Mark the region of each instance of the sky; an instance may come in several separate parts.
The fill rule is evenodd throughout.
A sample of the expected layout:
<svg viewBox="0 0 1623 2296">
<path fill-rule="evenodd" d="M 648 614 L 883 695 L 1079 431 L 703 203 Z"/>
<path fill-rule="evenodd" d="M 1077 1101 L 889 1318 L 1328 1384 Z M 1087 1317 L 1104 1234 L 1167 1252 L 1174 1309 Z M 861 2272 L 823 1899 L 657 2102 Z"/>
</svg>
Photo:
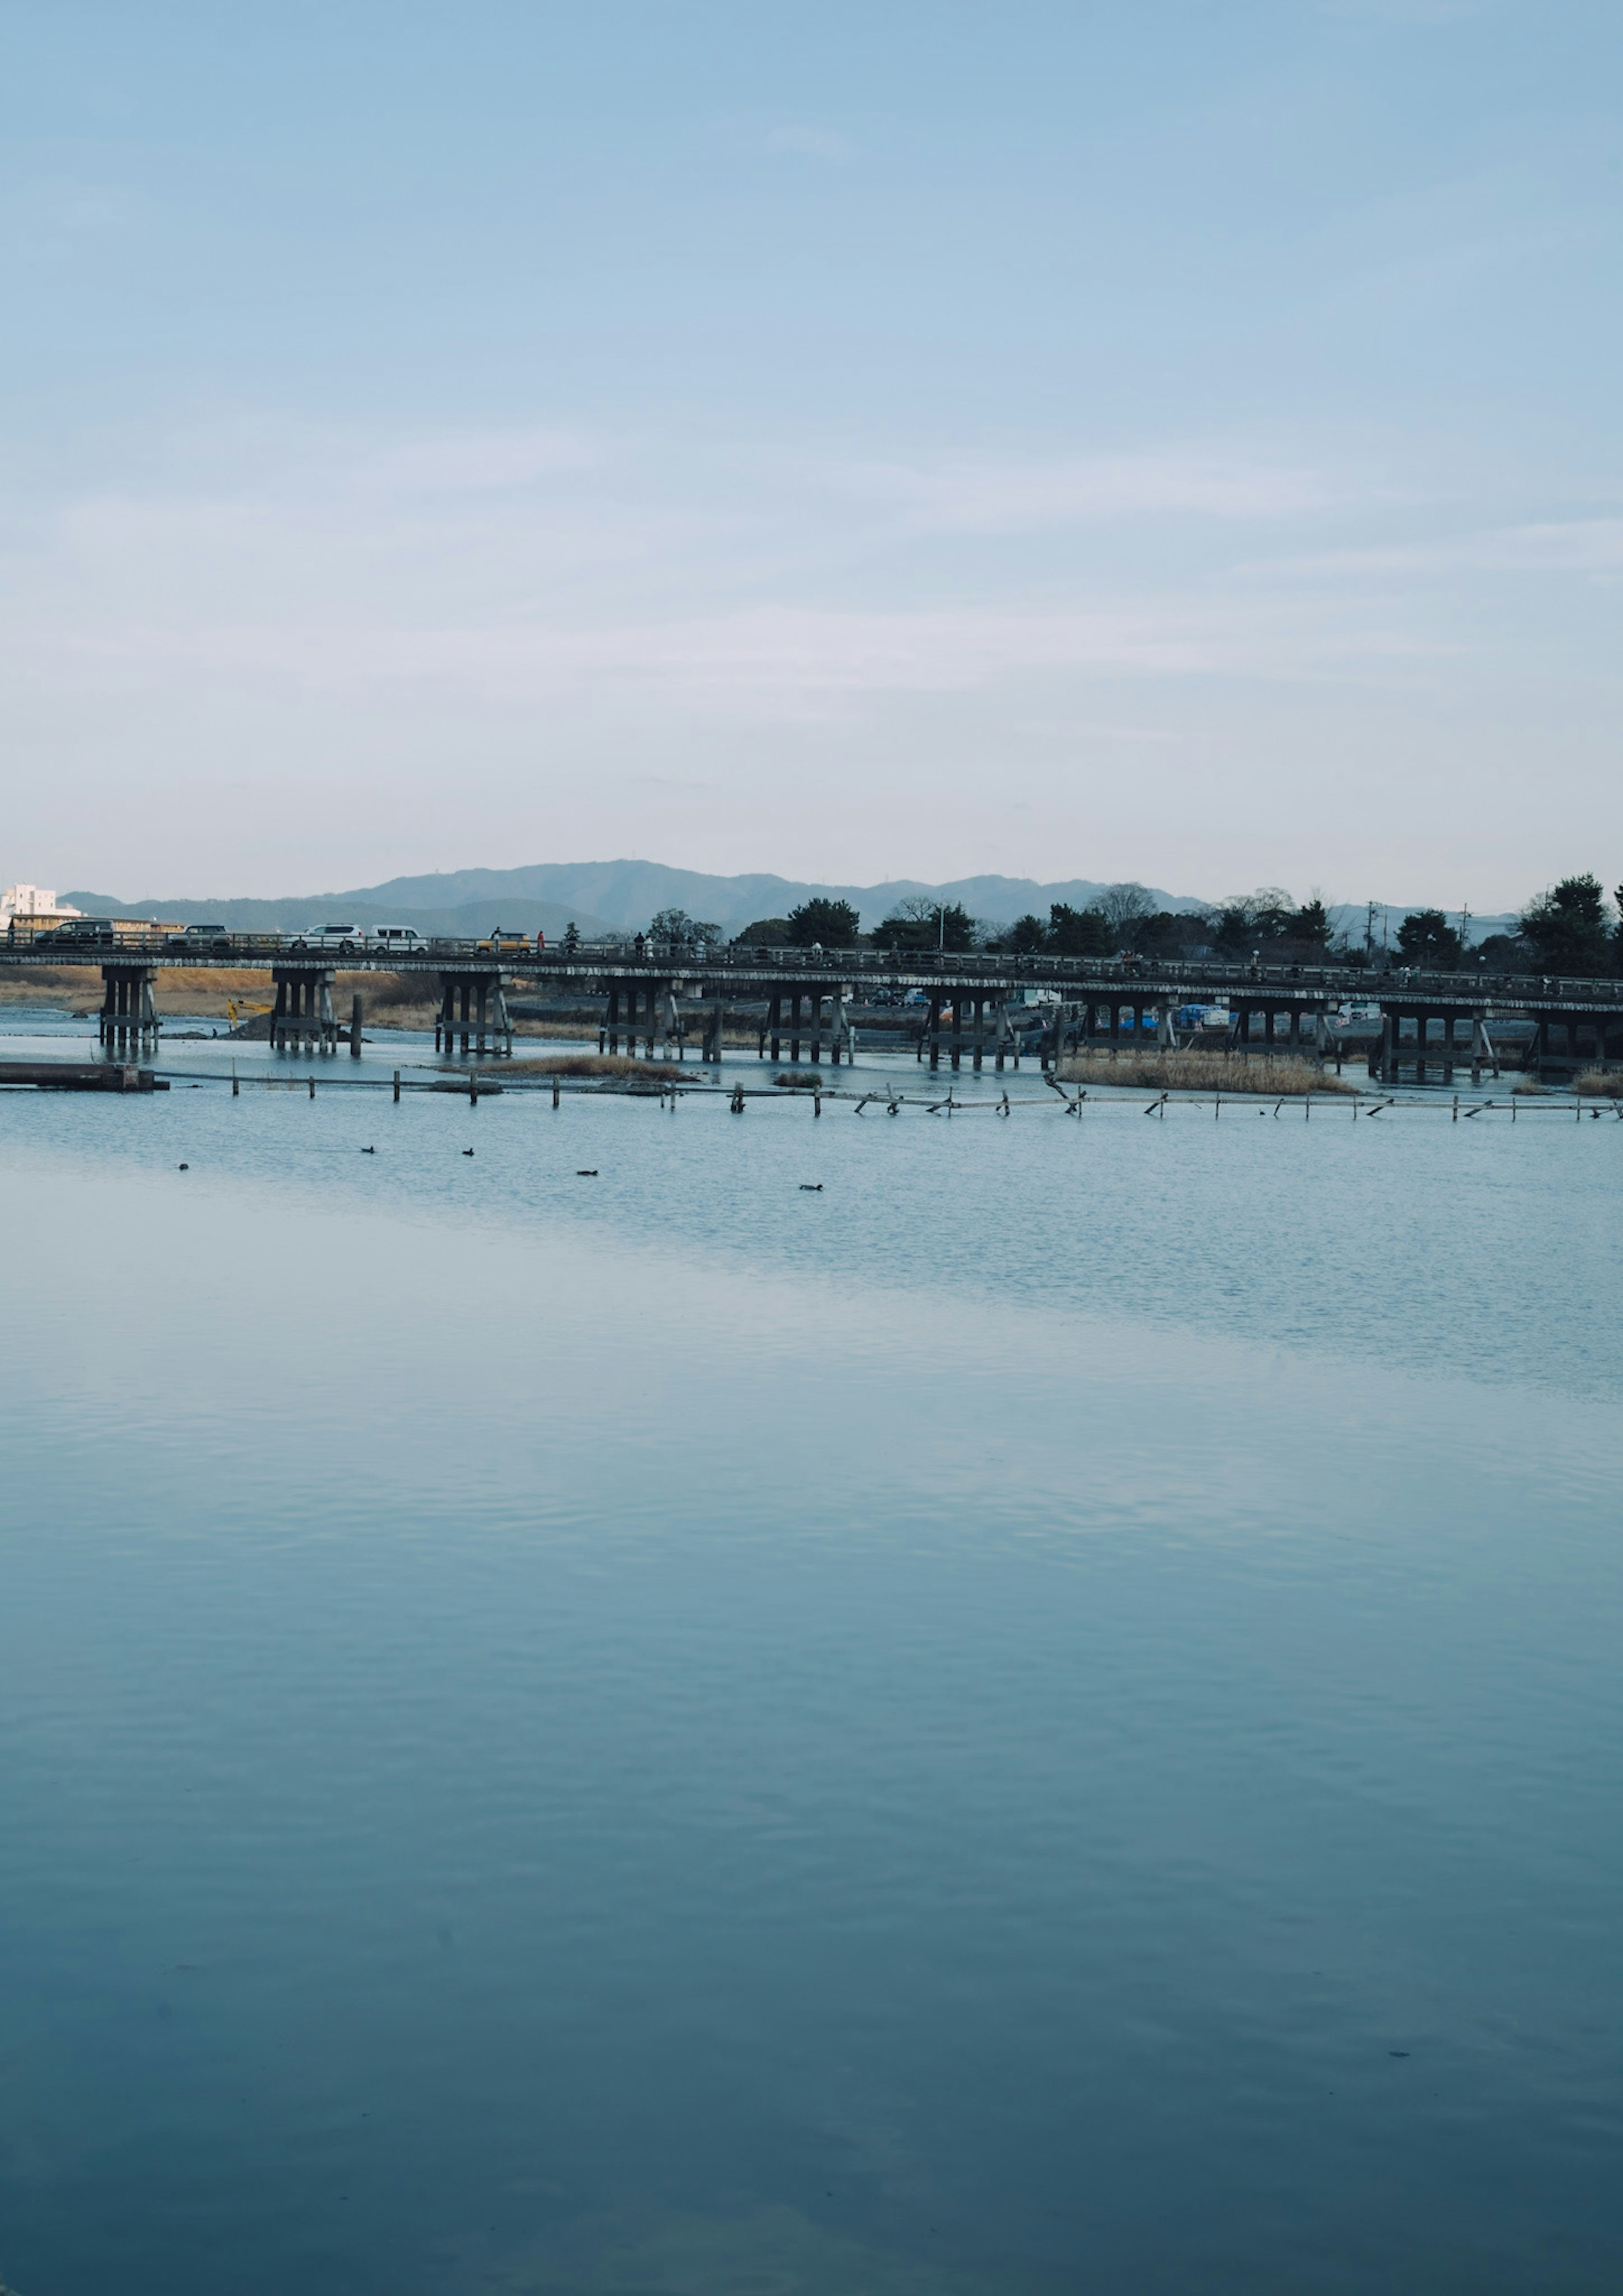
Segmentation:
<svg viewBox="0 0 1623 2296">
<path fill-rule="evenodd" d="M 373 882 L 399 872 L 622 857 L 848 882 L 979 873 L 1136 880 L 1212 898 L 1264 883 L 1326 897 L 1508 908 L 1572 869 L 1621 879 L 1623 8 L 1558 0 L 1168 0 L 578 4 L 280 0 L 275 9 L 0 0 L 0 877 L 141 895 L 276 894 Z"/>
</svg>

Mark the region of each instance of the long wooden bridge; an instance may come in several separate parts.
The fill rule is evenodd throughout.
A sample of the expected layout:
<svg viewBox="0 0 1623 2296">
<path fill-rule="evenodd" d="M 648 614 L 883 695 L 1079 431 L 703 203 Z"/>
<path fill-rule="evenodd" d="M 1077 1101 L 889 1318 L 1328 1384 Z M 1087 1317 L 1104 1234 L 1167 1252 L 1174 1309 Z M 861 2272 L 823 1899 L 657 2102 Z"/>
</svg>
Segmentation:
<svg viewBox="0 0 1623 2296">
<path fill-rule="evenodd" d="M 437 1044 L 448 1051 L 512 1051 L 509 985 L 599 1003 L 601 1047 L 682 1051 L 696 1038 L 702 1060 L 720 1059 L 725 1008 L 746 1004 L 756 1013 L 760 1056 L 838 1063 L 855 1050 L 857 1013 L 910 1001 L 921 1018 L 918 1052 L 931 1066 L 1017 1062 L 1035 1036 L 1045 1068 L 1073 1046 L 1175 1045 L 1179 1014 L 1199 1005 L 1230 1014 L 1225 1042 L 1242 1051 L 1296 1050 L 1322 1058 L 1334 1045 L 1332 1017 L 1348 1001 L 1379 1009 L 1379 1035 L 1369 1041 L 1370 1071 L 1385 1082 L 1501 1066 L 1496 1028 L 1510 1019 L 1533 1029 L 1529 1066 L 1557 1074 L 1623 1057 L 1623 980 L 1317 967 L 943 952 L 684 947 L 641 939 L 549 948 L 513 939 L 419 940 L 406 950 L 361 937 L 342 944 L 294 934 L 110 932 L 88 920 L 83 931 L 13 936 L 0 944 L 0 969 L 69 966 L 100 969 L 103 988 L 99 1034 L 111 1050 L 157 1037 L 155 985 L 160 971 L 268 971 L 275 994 L 270 1031 L 274 1046 L 334 1052 L 342 1035 L 359 1052 L 359 997 L 348 1029 L 341 1028 L 333 996 L 338 973 L 420 975 L 438 987 Z"/>
</svg>

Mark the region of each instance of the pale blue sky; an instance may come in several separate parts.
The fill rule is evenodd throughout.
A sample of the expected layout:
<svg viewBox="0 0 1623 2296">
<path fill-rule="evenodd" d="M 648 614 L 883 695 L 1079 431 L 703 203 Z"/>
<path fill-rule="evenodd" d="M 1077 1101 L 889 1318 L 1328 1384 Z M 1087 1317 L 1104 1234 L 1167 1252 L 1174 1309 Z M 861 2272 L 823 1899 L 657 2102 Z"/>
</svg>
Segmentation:
<svg viewBox="0 0 1623 2296">
<path fill-rule="evenodd" d="M 367 882 L 406 869 L 638 854 L 690 865 L 823 875 L 1124 875 L 1216 896 L 1251 884 L 1502 907 L 1572 866 L 1623 877 L 1619 759 L 1623 498 L 1619 418 L 1623 9 L 1551 0 L 1325 0 L 1325 5 L 510 5 L 73 6 L 0 5 L 0 874 L 127 890 L 271 892 Z"/>
</svg>

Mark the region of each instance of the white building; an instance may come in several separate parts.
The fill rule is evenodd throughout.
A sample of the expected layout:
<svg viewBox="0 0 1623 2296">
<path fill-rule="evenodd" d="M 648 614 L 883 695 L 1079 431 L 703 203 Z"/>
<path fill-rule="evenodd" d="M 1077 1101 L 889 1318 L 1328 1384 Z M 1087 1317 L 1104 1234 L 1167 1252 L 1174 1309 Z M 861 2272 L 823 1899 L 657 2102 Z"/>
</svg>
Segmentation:
<svg viewBox="0 0 1623 2296">
<path fill-rule="evenodd" d="M 58 904 L 54 890 L 19 882 L 0 893 L 0 930 L 15 919 L 20 924 L 25 920 L 36 924 L 73 918 L 83 914 L 71 906 Z"/>
</svg>

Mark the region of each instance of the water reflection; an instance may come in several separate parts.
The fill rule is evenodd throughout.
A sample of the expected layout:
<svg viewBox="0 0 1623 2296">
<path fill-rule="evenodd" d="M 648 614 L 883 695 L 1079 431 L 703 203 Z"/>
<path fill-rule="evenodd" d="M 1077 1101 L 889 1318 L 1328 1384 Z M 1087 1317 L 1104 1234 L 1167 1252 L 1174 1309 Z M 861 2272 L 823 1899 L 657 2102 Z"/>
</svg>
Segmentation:
<svg viewBox="0 0 1623 2296">
<path fill-rule="evenodd" d="M 592 1102 L 376 1104 L 200 1092 L 153 1103 L 0 1100 L 13 1312 L 1 1338 L 7 1499 L 0 1637 L 0 1973 L 11 2071 L 0 2098 L 0 2267 L 20 2291 L 501 2290 L 1465 2289 L 1487 2276 L 1599 2289 L 1615 2280 L 1618 1488 L 1615 1154 L 1602 1127 L 1550 1131 L 900 1121 Z"/>
</svg>

